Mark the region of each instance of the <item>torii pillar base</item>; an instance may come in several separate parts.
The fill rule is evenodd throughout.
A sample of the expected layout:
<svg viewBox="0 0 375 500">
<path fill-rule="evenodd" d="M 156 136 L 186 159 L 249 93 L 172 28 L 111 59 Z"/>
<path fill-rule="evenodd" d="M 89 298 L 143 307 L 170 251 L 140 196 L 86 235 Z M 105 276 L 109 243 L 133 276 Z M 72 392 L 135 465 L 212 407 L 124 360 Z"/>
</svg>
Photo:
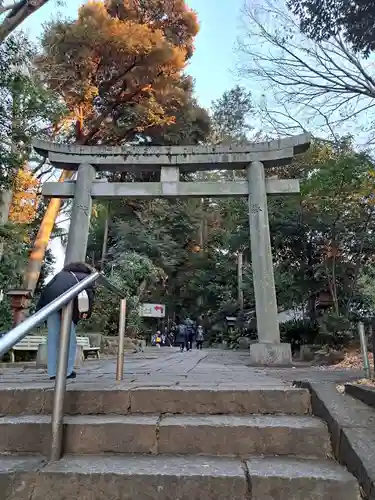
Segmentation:
<svg viewBox="0 0 375 500">
<path fill-rule="evenodd" d="M 250 346 L 250 365 L 255 366 L 290 366 L 292 363 L 292 359 L 291 344 L 287 343 L 255 343 Z"/>
</svg>

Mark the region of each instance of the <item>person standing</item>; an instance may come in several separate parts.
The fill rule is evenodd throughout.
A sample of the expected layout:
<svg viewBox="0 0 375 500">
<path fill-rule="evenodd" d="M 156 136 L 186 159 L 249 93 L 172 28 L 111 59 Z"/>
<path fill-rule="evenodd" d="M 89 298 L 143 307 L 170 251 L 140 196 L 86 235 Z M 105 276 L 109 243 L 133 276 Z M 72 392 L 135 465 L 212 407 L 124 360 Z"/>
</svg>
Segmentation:
<svg viewBox="0 0 375 500">
<path fill-rule="evenodd" d="M 203 346 L 204 338 L 204 333 L 203 328 L 200 324 L 197 329 L 196 340 L 196 346 L 198 350 L 201 350 Z"/>
<path fill-rule="evenodd" d="M 165 343 L 165 345 L 171 347 L 173 346 L 172 335 L 170 331 L 169 332 L 167 325 L 164 329 Z"/>
<path fill-rule="evenodd" d="M 37 306 L 37 310 L 41 309 L 63 294 L 68 290 L 91 274 L 91 269 L 83 263 L 72 263 L 65 266 L 43 289 Z M 88 319 L 91 315 L 94 303 L 94 286 L 91 285 L 85 289 L 88 301 L 88 307 L 86 312 L 80 312 L 78 300 L 78 295 L 73 302 L 73 309 L 69 348 L 67 374 L 68 379 L 76 378 L 76 373 L 74 370 L 74 364 L 76 352 L 76 326 L 81 319 Z M 47 363 L 48 375 L 52 381 L 56 378 L 58 352 L 60 342 L 61 314 L 62 310 L 58 310 L 49 315 L 47 321 L 48 336 L 47 339 L 47 354 L 48 358 Z"/>
<path fill-rule="evenodd" d="M 192 350 L 193 342 L 195 331 L 195 326 L 193 321 L 188 317 L 185 321 L 186 332 L 188 344 L 188 346 L 187 351 Z"/>
<path fill-rule="evenodd" d="M 158 330 L 156 334 L 156 345 L 159 349 L 161 346 L 162 339 L 161 336 L 161 332 Z"/>
<path fill-rule="evenodd" d="M 183 323 L 179 323 L 177 327 L 176 342 L 180 347 L 180 352 L 183 352 L 185 347 L 189 351 L 186 327 Z"/>
</svg>

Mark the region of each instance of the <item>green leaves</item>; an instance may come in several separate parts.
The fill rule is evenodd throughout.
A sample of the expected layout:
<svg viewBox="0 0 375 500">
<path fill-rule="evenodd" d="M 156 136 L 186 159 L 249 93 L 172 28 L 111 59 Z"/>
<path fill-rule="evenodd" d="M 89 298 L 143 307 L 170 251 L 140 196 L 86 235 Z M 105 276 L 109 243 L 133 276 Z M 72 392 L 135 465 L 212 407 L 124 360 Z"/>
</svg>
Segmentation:
<svg viewBox="0 0 375 500">
<path fill-rule="evenodd" d="M 52 127 L 59 119 L 64 112 L 64 106 L 51 91 L 46 90 L 39 73 L 34 71 L 32 60 L 35 55 L 34 47 L 26 37 L 20 33 L 15 37 L 11 36 L 0 45 L 0 188 L 11 187 L 16 173 L 30 159 L 31 149 L 31 140 L 37 137 L 44 138 L 51 137 Z"/>
<path fill-rule="evenodd" d="M 300 21 L 301 30 L 306 33 L 312 38 L 316 40 L 327 40 L 333 36 L 339 34 L 343 34 L 344 38 L 351 44 L 355 51 L 360 51 L 367 55 L 375 49 L 375 38 L 372 30 L 375 20 L 375 3 L 373 0 L 359 1 L 337 0 L 333 1 L 325 0 L 288 0 L 288 5 L 294 13 L 299 17 Z"/>
<path fill-rule="evenodd" d="M 249 122 L 250 117 L 255 114 L 255 108 L 252 101 L 252 94 L 239 86 L 237 86 L 232 89 L 225 92 L 221 98 L 212 103 L 212 136 L 211 140 L 216 144 L 222 143 L 231 144 L 235 143 L 240 144 L 246 143 L 247 139 L 247 133 L 253 128 Z"/>
<path fill-rule="evenodd" d="M 370 158 L 363 154 L 357 154 L 346 140 L 338 148 L 326 149 L 315 143 L 309 155 L 316 159 L 306 172 L 305 178 L 301 186 L 301 197 L 275 198 L 269 201 L 271 233 L 278 291 L 279 304 L 291 306 L 307 303 L 318 291 L 329 292 L 336 315 L 349 316 L 362 299 L 358 294 L 358 276 L 363 265 L 373 259 L 373 250 L 375 243 L 374 206 L 373 201 L 374 185 L 373 176 L 374 166 Z M 303 156 L 295 161 L 304 163 Z"/>
</svg>

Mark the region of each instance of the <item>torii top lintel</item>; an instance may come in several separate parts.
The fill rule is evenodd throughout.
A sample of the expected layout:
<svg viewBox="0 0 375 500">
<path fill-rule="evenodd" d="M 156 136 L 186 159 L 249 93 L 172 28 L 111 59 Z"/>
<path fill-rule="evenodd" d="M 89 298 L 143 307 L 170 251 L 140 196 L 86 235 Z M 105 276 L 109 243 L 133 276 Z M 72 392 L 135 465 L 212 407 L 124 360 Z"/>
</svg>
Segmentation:
<svg viewBox="0 0 375 500">
<path fill-rule="evenodd" d="M 110 171 L 158 171 L 161 167 L 170 166 L 177 167 L 184 172 L 190 172 L 200 170 L 223 169 L 223 170 L 244 168 L 251 162 L 260 161 L 267 167 L 289 164 L 295 155 L 304 152 L 309 148 L 311 141 L 311 135 L 307 133 L 293 136 L 266 142 L 252 143 L 241 146 L 213 146 L 209 145 L 199 146 L 134 146 L 130 145 L 122 146 L 87 146 L 60 144 L 41 140 L 33 140 L 34 150 L 43 157 L 48 158 L 51 164 L 58 168 L 66 170 L 77 170 L 80 164 L 86 163 L 94 166 L 97 170 Z"/>
</svg>

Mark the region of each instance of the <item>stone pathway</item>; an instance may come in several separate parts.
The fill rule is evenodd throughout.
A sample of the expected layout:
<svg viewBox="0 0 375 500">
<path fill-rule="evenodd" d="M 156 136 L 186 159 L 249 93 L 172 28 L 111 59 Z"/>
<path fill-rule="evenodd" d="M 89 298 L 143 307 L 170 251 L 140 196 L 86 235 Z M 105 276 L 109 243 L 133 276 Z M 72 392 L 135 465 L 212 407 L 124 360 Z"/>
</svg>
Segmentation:
<svg viewBox="0 0 375 500">
<path fill-rule="evenodd" d="M 343 382 L 363 377 L 361 372 L 352 370 L 329 370 L 318 367 L 309 367 L 298 365 L 292 368 L 261 368 L 248 366 L 249 360 L 248 352 L 237 352 L 212 349 L 180 353 L 177 348 L 147 348 L 144 353 L 132 354 L 126 354 L 124 380 L 120 383 L 121 387 L 173 387 L 171 386 L 210 388 L 253 388 L 259 386 L 279 387 L 289 385 L 296 380 L 306 380 L 318 382 Z M 77 371 L 78 375 L 76 380 L 68 380 L 68 385 L 78 389 L 93 387 L 107 389 L 119 386 L 115 381 L 116 359 L 104 359 L 102 360 L 87 360 Z M 0 389 L 8 388 L 50 388 L 55 384 L 48 380 L 46 370 L 37 369 L 33 366 L 24 366 L 21 362 L 19 367 L 8 367 L 0 369 Z"/>
</svg>

